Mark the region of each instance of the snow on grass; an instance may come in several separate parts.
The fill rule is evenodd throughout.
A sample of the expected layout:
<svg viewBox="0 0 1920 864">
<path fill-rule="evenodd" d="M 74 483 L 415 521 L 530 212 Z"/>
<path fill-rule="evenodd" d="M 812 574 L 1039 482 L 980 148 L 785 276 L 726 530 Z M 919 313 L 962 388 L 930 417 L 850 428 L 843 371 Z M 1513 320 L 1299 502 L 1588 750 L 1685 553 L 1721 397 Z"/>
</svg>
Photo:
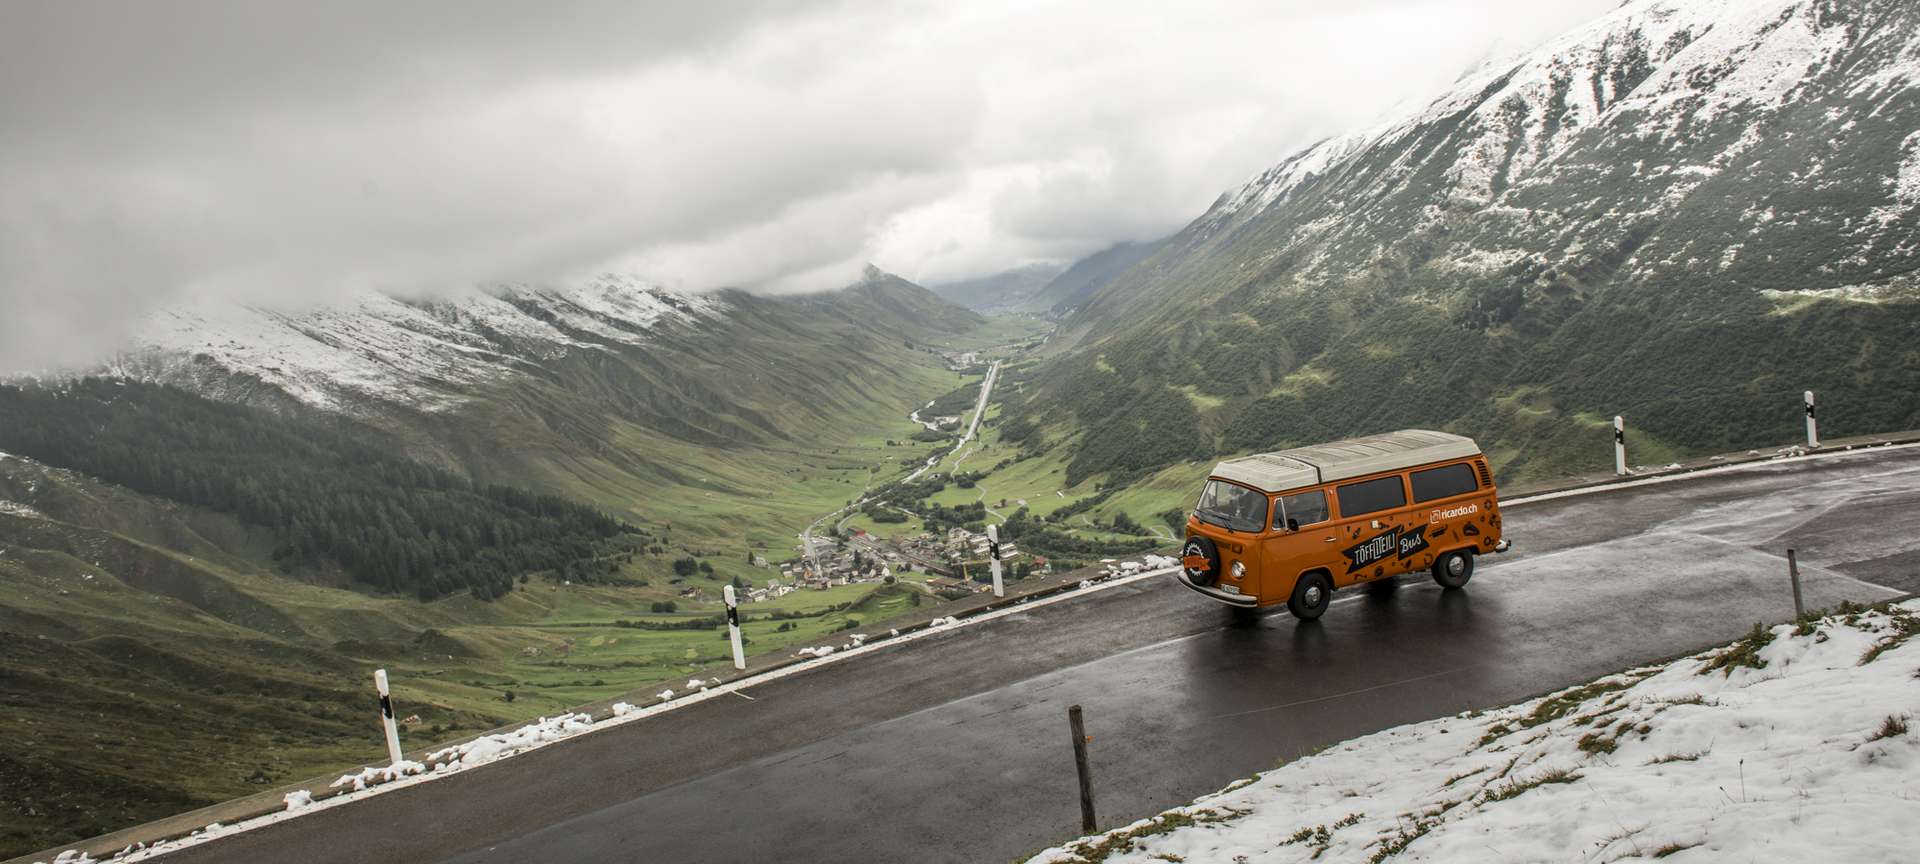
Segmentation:
<svg viewBox="0 0 1920 864">
<path fill-rule="evenodd" d="M 1892 180 L 1894 198 L 1901 204 L 1909 208 L 1920 206 L 1920 131 L 1907 136 L 1902 145 L 1903 158 L 1896 175 Z"/>
<path fill-rule="evenodd" d="M 46 518 L 40 512 L 25 504 L 4 499 L 0 499 L 0 514 L 10 515 L 31 518 Z"/>
<path fill-rule="evenodd" d="M 435 772 L 458 768 L 476 767 L 546 743 L 556 741 L 589 731 L 593 725 L 590 714 L 574 713 L 551 718 L 541 718 L 512 732 L 485 736 L 469 742 L 430 753 L 427 758 Z"/>
<path fill-rule="evenodd" d="M 425 772 L 427 767 L 421 763 L 403 760 L 388 766 L 378 767 L 365 767 L 355 773 L 342 776 L 330 785 L 334 788 L 344 787 L 356 792 L 381 783 L 391 782 L 400 778 Z"/>
<path fill-rule="evenodd" d="M 1044 851 L 1033 862 L 1280 861 L 1615 861 L 1624 859 L 1818 861 L 1911 861 L 1913 822 L 1920 809 L 1920 736 L 1908 731 L 1920 702 L 1920 600 L 1882 609 L 1845 608 L 1833 616 L 1756 631 L 1739 642 L 1667 664 L 1636 669 L 1500 710 L 1414 724 L 1359 738 L 1133 825 Z"/>
</svg>

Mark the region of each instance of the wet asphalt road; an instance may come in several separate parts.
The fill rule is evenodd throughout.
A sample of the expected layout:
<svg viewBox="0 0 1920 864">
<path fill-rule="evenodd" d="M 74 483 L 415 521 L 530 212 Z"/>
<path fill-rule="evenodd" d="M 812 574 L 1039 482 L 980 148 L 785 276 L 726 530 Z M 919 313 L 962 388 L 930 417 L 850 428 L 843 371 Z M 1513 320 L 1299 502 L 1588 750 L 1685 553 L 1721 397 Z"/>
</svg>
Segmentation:
<svg viewBox="0 0 1920 864">
<path fill-rule="evenodd" d="M 1392 726 L 1515 701 L 1640 663 L 1666 659 L 1735 638 L 1757 621 L 1791 617 L 1783 549 L 1798 547 L 1810 607 L 1920 591 L 1920 449 L 1856 454 L 1521 505 L 1504 512 L 1515 552 L 1485 559 L 1466 591 L 1448 593 L 1408 576 L 1391 594 L 1343 596 L 1321 622 L 1301 626 L 1283 613 L 1235 625 L 1224 609 L 1160 577 L 963 629 L 752 688 L 748 699 L 719 698 L 457 775 L 181 851 L 167 862 L 457 861 L 461 862 L 1006 861 L 1078 834 L 1078 810 L 1065 707 L 1085 706 L 1102 826 L 1146 816 L 1325 745 Z"/>
</svg>

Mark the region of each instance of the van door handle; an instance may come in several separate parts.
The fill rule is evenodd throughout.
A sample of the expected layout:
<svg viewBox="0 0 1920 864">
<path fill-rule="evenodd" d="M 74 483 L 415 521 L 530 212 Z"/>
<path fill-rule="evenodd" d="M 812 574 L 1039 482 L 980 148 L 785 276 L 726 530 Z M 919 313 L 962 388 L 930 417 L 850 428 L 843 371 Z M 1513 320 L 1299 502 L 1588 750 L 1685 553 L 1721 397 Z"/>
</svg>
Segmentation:
<svg viewBox="0 0 1920 864">
<path fill-rule="evenodd" d="M 1332 543 L 1336 542 L 1336 538 L 1332 537 L 1326 537 L 1323 542 L 1328 543 Z"/>
</svg>

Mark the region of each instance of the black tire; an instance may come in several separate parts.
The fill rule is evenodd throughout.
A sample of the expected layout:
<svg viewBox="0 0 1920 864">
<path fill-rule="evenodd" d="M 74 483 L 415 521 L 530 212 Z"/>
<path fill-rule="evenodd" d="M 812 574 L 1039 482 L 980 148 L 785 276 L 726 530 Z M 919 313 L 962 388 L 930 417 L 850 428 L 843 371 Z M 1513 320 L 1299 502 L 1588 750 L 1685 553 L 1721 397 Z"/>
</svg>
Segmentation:
<svg viewBox="0 0 1920 864">
<path fill-rule="evenodd" d="M 1221 573 L 1221 560 L 1217 547 L 1209 538 L 1199 535 L 1194 535 L 1187 540 L 1182 552 L 1182 557 L 1199 556 L 1206 558 L 1208 565 L 1206 570 L 1202 571 L 1187 567 L 1185 572 L 1189 580 L 1199 586 L 1210 586 L 1217 582 Z"/>
<path fill-rule="evenodd" d="M 1442 554 L 1434 563 L 1432 574 L 1435 582 L 1444 589 L 1455 590 L 1462 588 L 1470 581 L 1474 570 L 1474 556 L 1470 551 L 1462 550 Z"/>
<path fill-rule="evenodd" d="M 1288 609 L 1297 618 L 1303 621 L 1312 621 L 1322 616 L 1330 605 L 1334 586 L 1323 573 L 1317 571 L 1302 575 L 1297 582 L 1294 590 L 1288 602 Z"/>
</svg>

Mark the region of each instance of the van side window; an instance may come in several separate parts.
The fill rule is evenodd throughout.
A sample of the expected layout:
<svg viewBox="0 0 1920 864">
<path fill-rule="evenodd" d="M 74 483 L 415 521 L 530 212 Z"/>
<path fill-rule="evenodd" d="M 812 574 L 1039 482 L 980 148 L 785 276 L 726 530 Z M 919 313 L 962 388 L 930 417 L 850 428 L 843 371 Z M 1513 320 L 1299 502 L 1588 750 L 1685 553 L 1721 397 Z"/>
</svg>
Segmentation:
<svg viewBox="0 0 1920 864">
<path fill-rule="evenodd" d="M 1398 474 L 1337 487 L 1340 510 L 1343 517 L 1352 517 L 1406 506 L 1406 494 L 1402 479 Z"/>
<path fill-rule="evenodd" d="M 1478 488 L 1471 466 L 1465 463 L 1412 472 L 1411 479 L 1414 501 L 1420 503 L 1465 494 Z"/>
<path fill-rule="evenodd" d="M 1306 492 L 1281 497 L 1281 506 L 1275 510 L 1275 529 L 1280 530 L 1292 530 L 1326 521 L 1329 516 L 1325 490 L 1313 490 Z"/>
</svg>

